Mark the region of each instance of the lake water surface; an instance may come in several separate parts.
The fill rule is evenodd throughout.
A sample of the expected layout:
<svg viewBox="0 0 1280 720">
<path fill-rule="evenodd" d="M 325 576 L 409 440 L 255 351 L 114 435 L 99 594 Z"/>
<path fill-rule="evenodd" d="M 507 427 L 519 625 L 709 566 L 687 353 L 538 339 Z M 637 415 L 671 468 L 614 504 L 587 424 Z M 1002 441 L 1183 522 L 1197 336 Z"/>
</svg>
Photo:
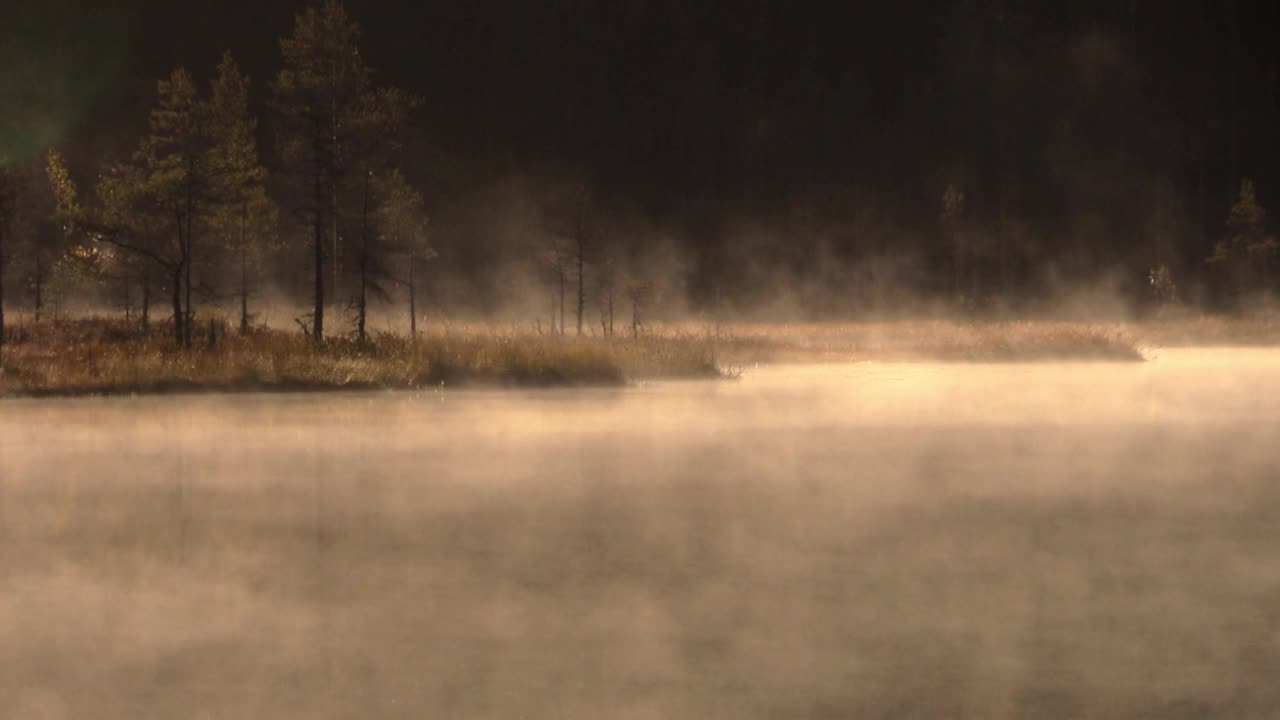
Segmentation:
<svg viewBox="0 0 1280 720">
<path fill-rule="evenodd" d="M 1280 706 L 1280 350 L 1166 350 L 1145 364 L 865 364 L 757 368 L 735 381 L 654 383 L 619 389 L 497 390 L 0 401 L 0 705 L 15 718 L 440 718 L 1278 717 Z"/>
</svg>

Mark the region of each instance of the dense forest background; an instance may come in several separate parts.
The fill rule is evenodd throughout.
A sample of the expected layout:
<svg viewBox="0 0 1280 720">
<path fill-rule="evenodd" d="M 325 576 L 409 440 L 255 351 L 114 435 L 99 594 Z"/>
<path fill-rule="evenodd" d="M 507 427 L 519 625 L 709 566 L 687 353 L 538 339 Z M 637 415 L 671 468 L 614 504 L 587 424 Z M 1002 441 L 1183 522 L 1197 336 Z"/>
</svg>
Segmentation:
<svg viewBox="0 0 1280 720">
<path fill-rule="evenodd" d="M 1040 3 L 1009 0 L 820 3 L 667 1 L 424 2 L 351 2 L 347 9 L 360 27 L 359 51 L 379 80 L 422 101 L 408 119 L 396 163 L 424 201 L 434 259 L 424 265 L 420 303 L 442 312 L 542 313 L 557 281 L 598 300 L 598 277 L 621 273 L 690 309 L 849 317 L 941 306 L 1032 310 L 1088 291 L 1136 308 L 1170 300 L 1212 309 L 1238 309 L 1244 292 L 1275 289 L 1275 257 L 1263 208 L 1280 206 L 1280 66 L 1272 44 L 1280 25 L 1280 3 L 1231 0 Z M 281 66 L 281 38 L 289 35 L 303 2 L 15 1 L 0 9 L 0 154 L 13 166 L 43 165 L 47 151 L 57 149 L 84 191 L 109 163 L 127 159 L 147 129 L 159 80 L 181 65 L 204 87 L 228 49 L 250 80 L 248 100 L 269 192 L 283 210 L 276 251 L 262 257 L 258 293 L 308 303 L 313 258 L 304 251 L 308 225 L 299 218 L 270 89 Z M 9 245 L 4 298 L 11 307 L 28 303 L 32 271 L 16 240 Z M 579 261 L 547 273 L 547 248 L 568 237 Z M 351 296 L 353 262 L 341 255 L 336 301 Z"/>
</svg>

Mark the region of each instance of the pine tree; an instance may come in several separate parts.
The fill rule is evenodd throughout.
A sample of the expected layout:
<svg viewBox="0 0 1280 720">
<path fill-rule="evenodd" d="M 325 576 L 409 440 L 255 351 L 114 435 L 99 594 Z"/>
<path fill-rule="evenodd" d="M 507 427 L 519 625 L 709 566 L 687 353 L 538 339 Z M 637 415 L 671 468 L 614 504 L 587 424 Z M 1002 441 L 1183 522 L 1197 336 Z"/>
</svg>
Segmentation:
<svg viewBox="0 0 1280 720">
<path fill-rule="evenodd" d="M 175 315 L 175 331 L 184 346 L 191 347 L 194 316 L 192 304 L 192 268 L 194 263 L 195 233 L 200 226 L 198 220 L 207 209 L 211 199 L 214 155 L 208 129 L 207 107 L 199 98 L 191 74 L 179 67 L 158 84 L 158 100 L 150 115 L 149 131 L 135 157 L 135 165 L 142 170 L 143 200 L 172 218 L 177 251 L 171 280 Z"/>
<path fill-rule="evenodd" d="M 375 188 L 379 201 L 376 219 L 380 247 L 383 252 L 400 260 L 404 270 L 400 273 L 388 273 L 386 277 L 405 288 L 407 295 L 411 337 L 416 337 L 417 308 L 416 303 L 418 285 L 417 270 L 421 264 L 434 258 L 436 254 L 428 240 L 428 219 L 422 196 L 412 187 L 397 169 L 377 178 Z"/>
<path fill-rule="evenodd" d="M 588 242 L 585 218 L 585 190 L 583 190 L 578 199 L 576 208 L 574 226 L 575 275 L 577 280 L 576 335 L 581 337 L 583 333 L 584 314 L 586 301 L 585 280 L 588 249 Z"/>
<path fill-rule="evenodd" d="M 164 151 L 165 146 L 150 136 L 144 139 L 130 161 L 112 164 L 101 175 L 96 186 L 96 202 L 90 205 L 81 203 L 76 186 L 58 152 L 50 152 L 46 159 L 46 172 L 55 201 L 55 219 L 62 228 L 70 248 L 63 256 L 98 257 L 105 254 L 94 245 L 101 243 L 141 260 L 140 271 L 145 305 L 149 304 L 151 266 L 158 268 L 168 282 L 172 305 L 174 339 L 179 346 L 188 343 L 187 321 L 188 312 L 183 305 L 187 266 L 190 250 L 186 228 L 192 214 L 182 212 L 186 206 L 181 192 L 187 181 L 186 163 Z"/>
<path fill-rule="evenodd" d="M 558 203 L 560 207 L 553 211 L 549 231 L 550 236 L 545 262 L 554 273 L 559 293 L 559 334 L 565 334 L 565 295 L 567 282 L 575 282 L 575 327 L 577 336 L 583 335 L 587 299 L 587 267 L 594 262 L 595 240 L 591 235 L 590 222 L 591 201 L 588 188 L 579 183 Z"/>
<path fill-rule="evenodd" d="M 616 309 L 618 277 L 617 260 L 612 254 L 606 254 L 597 261 L 594 292 L 602 335 L 609 338 L 614 337 L 614 324 Z"/>
<path fill-rule="evenodd" d="M 0 349 L 4 344 L 6 331 L 4 309 L 4 279 L 8 268 L 9 236 L 14 214 L 16 196 L 15 177 L 5 158 L 0 158 Z"/>
<path fill-rule="evenodd" d="M 387 86 L 366 92 L 348 120 L 351 131 L 347 152 L 353 209 L 352 215 L 357 218 L 357 242 L 355 246 L 357 278 L 357 294 L 353 301 L 357 340 L 365 341 L 369 297 L 370 291 L 385 296 L 386 292 L 378 281 L 386 276 L 383 253 L 379 248 L 375 224 L 379 205 L 393 194 L 401 194 L 400 200 L 408 201 L 404 194 L 413 192 L 395 166 L 398 155 L 403 146 L 400 136 L 406 126 L 409 113 L 419 105 L 419 99 Z"/>
<path fill-rule="evenodd" d="M 13 169 L 15 193 L 8 238 L 9 278 L 18 281 L 23 288 L 32 292 L 33 319 L 39 323 L 45 298 L 45 289 L 55 262 L 65 248 L 62 235 L 52 220 L 55 209 L 55 200 L 47 184 L 43 182 L 44 166 L 42 158 L 38 156 L 21 163 Z"/>
<path fill-rule="evenodd" d="M 298 180 L 304 199 L 301 209 L 311 228 L 314 271 L 312 333 L 317 343 L 323 339 L 325 299 L 324 271 L 326 234 L 330 235 L 333 248 L 331 260 L 336 263 L 339 221 L 337 195 L 348 137 L 348 118 L 367 92 L 370 72 L 358 50 L 359 29 L 338 0 L 325 0 L 297 15 L 292 35 L 280 40 L 283 65 L 273 84 L 273 104 L 282 121 L 280 146 L 282 158 Z"/>
<path fill-rule="evenodd" d="M 1258 201 L 1253 181 L 1246 179 L 1242 181 L 1237 199 L 1230 209 L 1226 223 L 1229 235 L 1216 243 L 1213 254 L 1205 261 L 1221 269 L 1230 285 L 1229 291 L 1236 296 L 1248 291 L 1268 288 L 1271 282 L 1272 270 L 1277 248 L 1277 241 L 1266 232 L 1266 210 Z"/>
<path fill-rule="evenodd" d="M 265 190 L 266 170 L 261 166 L 256 137 L 257 123 L 249 111 L 249 78 L 242 75 L 234 59 L 228 51 L 223 57 L 211 87 L 208 112 L 210 137 L 212 145 L 211 166 L 215 204 L 212 211 L 212 223 L 224 246 L 234 254 L 238 267 L 239 329 L 242 335 L 248 332 L 251 315 L 249 311 L 251 256 L 265 248 L 275 236 L 278 212 Z"/>
<path fill-rule="evenodd" d="M 963 257 L 962 230 L 961 226 L 965 210 L 965 195 L 954 185 L 949 184 L 943 193 L 942 200 L 941 223 L 951 249 L 952 273 L 952 291 L 957 300 L 961 297 L 962 291 Z"/>
</svg>

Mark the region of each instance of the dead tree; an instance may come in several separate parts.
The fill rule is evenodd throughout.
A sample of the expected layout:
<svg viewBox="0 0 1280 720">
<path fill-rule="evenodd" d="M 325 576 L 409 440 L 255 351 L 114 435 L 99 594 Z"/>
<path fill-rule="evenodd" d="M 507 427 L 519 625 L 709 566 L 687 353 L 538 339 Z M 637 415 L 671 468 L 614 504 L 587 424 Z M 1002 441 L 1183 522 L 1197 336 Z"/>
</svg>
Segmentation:
<svg viewBox="0 0 1280 720">
<path fill-rule="evenodd" d="M 628 285 L 627 292 L 631 305 L 632 316 L 631 321 L 632 339 L 638 339 L 640 332 L 644 325 L 644 318 L 653 297 L 653 287 L 651 282 L 638 282 Z"/>
<path fill-rule="evenodd" d="M 410 334 L 411 338 L 416 338 L 417 333 L 416 322 L 416 276 L 414 270 L 413 263 L 411 259 L 407 271 L 407 280 L 408 306 L 410 321 Z"/>
<path fill-rule="evenodd" d="M 553 234 L 548 236 L 544 246 L 537 253 L 538 263 L 549 280 L 550 292 L 550 334 L 563 336 L 565 328 L 565 297 L 570 269 L 571 255 L 562 237 Z"/>
<path fill-rule="evenodd" d="M 599 319 L 602 336 L 609 337 L 614 337 L 614 325 L 617 295 L 617 276 L 614 264 L 611 259 L 606 259 L 599 264 L 597 269 L 594 294 L 599 314 Z"/>
<path fill-rule="evenodd" d="M 575 272 L 577 280 L 577 294 L 576 335 L 581 337 L 583 333 L 583 324 L 586 299 L 585 287 L 586 239 L 583 224 L 581 204 L 580 204 L 575 225 L 574 239 L 575 257 Z"/>
<path fill-rule="evenodd" d="M 576 282 L 575 315 L 576 336 L 583 336 L 588 298 L 587 270 L 593 261 L 591 257 L 593 244 L 588 221 L 589 201 L 587 188 L 580 186 L 573 192 L 572 209 L 566 211 L 563 206 L 553 214 L 553 218 L 547 233 L 549 237 L 549 246 L 544 253 L 543 263 L 552 274 L 558 295 L 554 303 L 559 316 L 558 333 L 563 336 L 566 332 L 565 315 L 565 296 L 570 281 Z"/>
<path fill-rule="evenodd" d="M 4 292 L 3 280 L 6 270 L 7 249 L 5 243 L 8 234 L 11 218 L 13 214 L 13 199 L 14 193 L 11 188 L 10 172 L 7 167 L 0 166 L 0 346 L 3 346 L 5 337 Z"/>
<path fill-rule="evenodd" d="M 379 204 L 371 220 L 377 230 L 375 235 L 380 252 L 395 260 L 394 264 L 402 265 L 405 269 L 404 277 L 381 266 L 379 255 L 366 253 L 362 260 L 362 286 L 366 281 L 369 270 L 375 270 L 395 284 L 407 290 L 411 337 L 417 337 L 417 314 L 418 264 L 436 258 L 436 253 L 429 243 L 428 232 L 429 221 L 422 196 L 399 171 L 394 169 L 376 177 L 373 188 Z M 379 261 L 375 266 L 368 266 L 369 261 Z"/>
</svg>

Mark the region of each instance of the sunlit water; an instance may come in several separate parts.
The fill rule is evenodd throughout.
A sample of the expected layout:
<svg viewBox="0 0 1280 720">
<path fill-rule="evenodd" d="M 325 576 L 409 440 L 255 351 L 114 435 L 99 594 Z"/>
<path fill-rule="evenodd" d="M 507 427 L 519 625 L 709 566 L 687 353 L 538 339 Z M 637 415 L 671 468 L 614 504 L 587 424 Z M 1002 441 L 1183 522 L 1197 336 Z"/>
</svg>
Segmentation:
<svg viewBox="0 0 1280 720">
<path fill-rule="evenodd" d="M 749 369 L 739 381 L 658 383 L 619 389 L 1 401 L 0 423 L 0 715 L 18 718 L 439 718 L 1280 717 L 1280 350 L 1166 351 L 1146 364 L 877 364 Z"/>
</svg>

